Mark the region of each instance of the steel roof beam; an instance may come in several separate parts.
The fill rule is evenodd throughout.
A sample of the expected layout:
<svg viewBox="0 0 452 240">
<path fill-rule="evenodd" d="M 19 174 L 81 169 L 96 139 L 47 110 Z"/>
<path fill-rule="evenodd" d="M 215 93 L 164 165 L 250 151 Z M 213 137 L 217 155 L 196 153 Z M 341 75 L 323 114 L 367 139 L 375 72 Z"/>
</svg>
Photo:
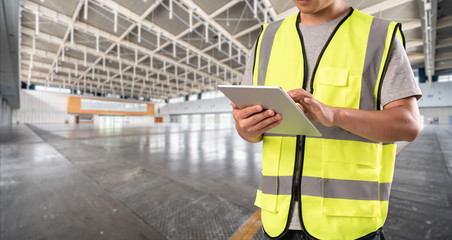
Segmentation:
<svg viewBox="0 0 452 240">
<path fill-rule="evenodd" d="M 452 26 L 452 16 L 448 16 L 440 19 L 438 19 L 437 24 L 437 29 L 441 29 L 445 28 L 450 27 Z"/>
<path fill-rule="evenodd" d="M 437 41 L 436 48 L 438 49 L 442 48 L 451 47 L 452 45 L 452 37 L 450 37 L 448 38 L 442 39 Z"/>
<path fill-rule="evenodd" d="M 408 58 L 412 66 L 413 65 L 414 65 L 424 62 L 424 54 L 422 53 L 418 53 L 416 54 L 412 54 L 408 55 Z"/>
<path fill-rule="evenodd" d="M 103 86 L 110 88 L 109 83 L 105 82 L 98 82 L 97 79 L 86 79 L 86 85 L 82 82 L 78 82 L 77 84 L 69 84 L 67 77 L 63 75 L 66 74 L 70 71 L 70 68 L 66 68 L 62 67 L 60 72 L 65 74 L 55 74 L 53 77 L 54 81 L 49 81 L 45 72 L 35 70 L 31 70 L 32 75 L 32 79 L 41 79 L 41 82 L 47 85 L 52 84 L 63 84 L 67 87 L 70 87 L 72 89 L 82 89 L 85 91 L 90 89 L 88 88 L 94 88 L 97 90 Z M 126 94 L 132 95 L 132 81 L 124 79 L 124 83 L 123 87 Z M 174 88 L 170 89 L 164 88 L 164 93 L 173 97 L 178 96 L 173 92 L 175 92 Z M 120 91 L 121 87 L 120 83 L 116 82 L 113 82 L 112 85 L 114 89 Z M 27 71 L 22 74 L 22 78 L 27 78 L 28 70 L 28 68 L 23 68 L 27 70 Z M 185 94 L 189 94 L 193 91 L 185 90 L 178 90 Z M 41 68 L 47 67 L 46 70 L 51 64 L 39 64 Z M 152 85 L 148 85 L 147 89 L 145 93 L 150 94 L 149 90 Z M 155 89 L 157 89 L 161 90 L 161 86 L 155 86 Z M 209 90 L 212 88 L 204 87 L 204 90 Z M 143 96 L 136 95 L 138 98 Z M 27 60 L 25 63 L 29 63 Z M 29 67 L 26 64 L 25 67 Z M 87 85 L 93 85 L 91 87 Z"/>
<path fill-rule="evenodd" d="M 424 43 L 422 39 L 417 39 L 415 40 L 411 40 L 406 42 L 406 49 L 408 53 L 410 49 L 415 48 L 421 46 L 423 46 Z"/>
<path fill-rule="evenodd" d="M 91 35 L 97 35 L 128 47 L 139 51 L 151 56 L 152 54 L 151 50 L 142 47 L 136 44 L 123 40 L 119 40 L 119 37 L 91 26 L 87 24 L 79 22 L 77 22 L 72 25 L 77 28 L 78 31 L 83 31 Z M 67 16 L 58 13 L 50 9 L 46 9 L 46 11 L 43 11 L 43 15 L 58 22 L 65 24 L 72 24 Z M 163 56 L 158 56 L 157 59 L 161 61 L 165 61 L 172 64 L 184 69 L 195 73 L 197 69 L 189 65 L 179 64 L 174 60 L 170 58 Z M 204 75 L 208 79 L 212 78 L 216 82 L 220 83 L 224 83 L 223 79 L 201 72 L 197 72 L 198 75 Z M 95 55 L 99 55 L 102 57 L 106 57 L 109 55 L 99 52 L 98 54 L 94 49 L 95 53 L 91 51 L 91 54 Z M 27 8 L 27 6 L 33 5 L 38 6 L 37 4 L 31 3 L 24 8 L 30 10 L 31 7 Z M 91 68 L 88 68 L 84 74 L 88 74 Z M 240 73 L 236 74 L 235 70 L 231 70 L 236 75 L 242 74 Z M 80 49 L 88 49 L 85 45 Z M 128 62 L 128 65 L 134 65 L 134 63 Z M 126 62 L 126 59 L 122 59 L 121 62 Z M 28 35 L 33 36 L 33 33 Z M 165 75 L 172 76 L 166 73 Z M 78 79 L 81 80 L 82 76 Z M 98 61 L 103 58 L 99 58 Z M 117 59 L 112 61 L 118 61 Z M 155 72 L 155 69 L 151 70 Z"/>
<path fill-rule="evenodd" d="M 91 26 L 87 24 L 79 22 L 77 22 L 74 24 L 78 31 L 83 31 L 88 33 L 92 35 L 97 35 L 121 44 L 135 50 L 139 50 L 150 56 L 154 54 L 150 50 L 142 47 L 134 43 L 129 42 L 124 40 L 119 40 L 119 37 Z M 197 69 L 188 65 L 179 64 L 174 60 L 170 58 L 163 56 L 158 56 L 159 60 L 167 62 L 194 73 Z M 200 75 L 205 75 L 206 79 L 212 78 L 215 82 L 222 83 L 224 82 L 223 79 L 210 75 L 200 72 L 196 73 Z M 56 20 L 65 24 L 68 24 L 68 19 L 65 15 L 57 14 Z M 49 9 L 42 14 L 50 18 L 53 16 L 50 12 L 54 11 Z M 108 55 L 104 53 L 99 52 L 98 54 L 96 50 L 94 50 L 93 55 L 99 55 L 103 57 L 107 57 Z M 126 62 L 126 60 L 122 58 L 121 62 Z M 89 73 L 89 69 L 87 69 L 85 74 Z M 129 62 L 128 65 L 135 65 Z M 234 69 L 233 73 L 237 75 Z M 88 48 L 84 46 L 80 49 L 83 49 L 83 47 Z M 117 59 L 112 61 L 118 61 Z M 151 70 L 155 72 L 155 69 Z M 172 76 L 168 74 L 164 75 Z M 30 33 L 29 35 L 34 36 Z M 81 76 L 79 80 L 83 77 Z"/>
<path fill-rule="evenodd" d="M 413 20 L 402 24 L 402 29 L 403 31 L 407 31 L 415 29 L 422 27 L 422 24 L 420 19 L 415 19 L 417 20 Z"/>
<path fill-rule="evenodd" d="M 247 53 L 250 51 L 243 44 L 236 39 L 225 29 L 219 24 L 209 15 L 200 8 L 197 5 L 194 1 L 190 0 L 184 0 L 183 2 L 190 6 L 194 6 L 198 8 L 196 12 L 201 18 L 205 20 L 212 26 L 221 33 L 221 35 L 227 38 L 234 44 L 240 48 L 245 52 Z"/>
<path fill-rule="evenodd" d="M 238 38 L 251 32 L 257 29 L 261 28 L 261 25 L 255 25 L 253 26 L 248 28 L 238 33 L 233 36 L 234 38 Z"/>
<path fill-rule="evenodd" d="M 441 63 L 436 65 L 436 69 L 434 70 L 439 70 L 452 69 L 452 63 L 448 62 L 446 63 Z"/>
<path fill-rule="evenodd" d="M 436 55 L 436 59 L 435 60 L 436 62 L 443 61 L 448 61 L 452 60 L 452 52 L 447 52 L 443 53 L 440 53 Z"/>
<path fill-rule="evenodd" d="M 165 72 L 155 69 L 150 69 L 148 65 L 139 64 L 138 67 L 143 70 L 163 75 L 167 78 L 174 79 L 177 77 L 175 75 L 168 72 L 164 73 Z M 92 55 L 96 55 L 96 50 L 82 45 L 76 44 L 73 45 L 67 44 L 65 45 L 72 51 L 76 51 L 80 49 L 84 50 L 88 53 Z M 44 40 L 42 41 L 47 41 L 58 44 L 63 41 L 57 37 L 48 35 L 42 32 L 37 38 Z M 92 68 L 88 67 L 84 72 L 80 71 L 80 75 L 77 80 L 73 81 L 81 81 L 85 74 L 88 78 L 91 73 Z M 98 53 L 101 57 L 105 57 L 106 60 L 117 61 L 116 57 L 102 53 Z M 26 28 L 22 28 L 22 33 L 28 35 L 33 34 L 33 30 Z M 134 65 L 134 62 L 123 58 L 122 63 L 129 65 Z M 111 75 L 111 79 L 115 79 L 119 75 L 119 71 L 112 71 L 112 74 L 115 73 L 116 75 Z M 76 63 L 82 66 L 83 64 L 83 60 L 77 59 Z M 156 83 L 166 85 L 167 79 L 166 79 Z M 103 66 L 96 67 L 93 65 L 96 69 L 102 70 Z M 123 76 L 128 76 L 127 72 L 123 71 Z M 24 48 L 24 50 L 32 51 L 30 49 Z M 149 78 L 152 80 L 157 81 L 155 78 Z M 68 57 L 72 63 L 74 60 Z M 225 81 L 221 81 L 220 83 L 225 84 Z M 46 53 L 47 56 L 51 53 Z M 136 76 L 142 76 L 141 74 Z M 199 75 L 201 74 L 195 73 Z"/>
<path fill-rule="evenodd" d="M 84 4 L 84 1 L 79 1 L 77 6 L 75 9 L 73 16 L 68 20 L 67 25 L 67 29 L 65 33 L 63 38 L 64 42 L 66 42 L 71 32 L 71 28 L 76 21 L 81 9 Z M 36 12 L 43 13 L 40 11 L 48 12 L 52 12 L 57 17 L 62 14 L 58 13 L 54 11 L 43 7 L 37 4 L 33 3 L 29 1 L 24 2 L 24 7 Z M 57 56 L 53 61 L 52 67 L 49 70 L 48 76 L 51 76 L 50 75 L 53 71 L 54 66 L 58 63 L 58 56 Z M 57 55 L 59 55 L 61 52 L 64 46 L 60 45 L 57 52 Z"/>
<path fill-rule="evenodd" d="M 120 13 L 127 12 L 127 15 L 131 20 L 136 21 L 140 16 L 123 7 L 115 2 L 108 0 L 94 0 L 104 6 L 106 6 L 112 9 L 117 9 Z M 175 36 L 162 28 L 147 21 L 143 21 L 141 25 L 147 27 L 151 31 L 155 31 L 158 33 L 162 34 L 166 37 L 171 40 L 176 39 L 177 36 Z M 183 47 L 183 48 L 187 48 L 196 53 L 202 57 L 206 59 L 210 59 L 211 61 L 216 62 L 216 59 L 208 55 L 203 53 L 198 49 L 194 48 L 189 44 L 181 41 L 175 40 L 176 44 Z M 180 65 L 175 61 L 170 61 L 169 57 L 167 62 L 171 62 L 175 65 Z M 222 66 L 227 68 L 231 71 L 235 72 L 237 74 L 242 74 L 234 71 L 236 70 L 231 69 L 227 66 Z M 196 13 L 199 13 L 203 10 L 199 9 Z M 186 68 L 185 65 L 182 64 L 181 68 Z M 178 3 L 175 0 L 174 3 Z M 160 56 L 163 57 L 165 56 Z"/>
</svg>

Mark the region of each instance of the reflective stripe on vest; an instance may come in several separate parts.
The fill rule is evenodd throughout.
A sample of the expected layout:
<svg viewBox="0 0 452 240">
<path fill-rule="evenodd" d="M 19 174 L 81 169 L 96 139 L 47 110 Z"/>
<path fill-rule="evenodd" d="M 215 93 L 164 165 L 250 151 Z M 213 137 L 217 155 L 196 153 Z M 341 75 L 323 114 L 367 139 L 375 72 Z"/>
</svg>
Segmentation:
<svg viewBox="0 0 452 240">
<path fill-rule="evenodd" d="M 303 162 L 300 192 L 302 226 L 310 237 L 324 239 L 351 239 L 361 237 L 375 231 L 383 225 L 386 215 L 392 179 L 395 151 L 395 144 L 379 143 L 358 136 L 338 127 L 326 127 L 318 123 L 314 123 L 324 136 L 315 138 L 307 137 L 304 142 L 306 148 L 302 150 Z M 366 110 L 379 110 L 379 94 L 387 66 L 393 39 L 397 32 L 403 40 L 399 24 L 383 20 L 352 10 L 338 25 L 322 51 L 312 74 L 311 87 L 314 97 L 328 105 Z M 255 204 L 262 208 L 262 218 L 264 230 L 270 237 L 279 237 L 287 230 L 292 210 L 294 190 L 295 154 L 297 148 L 294 135 L 264 134 L 262 177 L 258 189 Z M 303 39 L 298 29 L 298 15 L 293 15 L 285 19 L 264 26 L 256 44 L 255 63 L 253 70 L 253 85 L 281 86 L 286 91 L 297 88 L 302 88 L 306 81 Z M 310 219 L 304 225 L 303 219 Z"/>
<path fill-rule="evenodd" d="M 331 179 L 312 177 L 302 176 L 301 192 L 305 195 L 318 197 L 335 198 L 347 199 L 366 200 L 388 201 L 391 187 L 391 183 L 385 183 L 362 181 L 349 180 Z M 266 194 L 283 195 L 291 195 L 293 176 L 263 176 L 262 174 L 260 181 L 259 190 Z"/>
</svg>

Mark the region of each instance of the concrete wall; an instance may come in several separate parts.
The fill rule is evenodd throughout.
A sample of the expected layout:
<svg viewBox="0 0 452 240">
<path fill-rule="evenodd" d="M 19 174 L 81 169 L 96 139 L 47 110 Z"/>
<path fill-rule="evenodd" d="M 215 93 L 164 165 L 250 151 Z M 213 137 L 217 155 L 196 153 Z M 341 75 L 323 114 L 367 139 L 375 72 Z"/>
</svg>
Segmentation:
<svg viewBox="0 0 452 240">
<path fill-rule="evenodd" d="M 452 83 L 448 82 L 433 83 L 429 86 L 427 83 L 419 85 L 423 94 L 423 96 L 418 102 L 420 110 L 420 114 L 424 116 L 424 124 L 430 124 L 436 116 L 438 119 L 438 124 L 452 124 L 451 120 L 452 116 Z"/>
<path fill-rule="evenodd" d="M 20 81 L 20 27 L 21 23 L 20 10 L 21 1 L 17 0 L 1 0 L 0 3 L 0 95 L 8 102 L 9 108 L 16 109 L 20 107 L 19 97 Z"/>
<path fill-rule="evenodd" d="M 42 91 L 29 90 L 21 89 L 20 94 L 20 109 L 14 110 L 13 113 L 13 122 L 26 123 L 64 123 L 67 119 L 70 123 L 74 123 L 74 117 L 67 113 L 67 100 L 68 94 L 52 92 Z"/>
<path fill-rule="evenodd" d="M 203 124 L 214 123 L 216 124 L 229 122 L 233 125 L 232 114 L 232 108 L 229 100 L 225 97 L 216 98 L 167 104 L 156 104 L 156 116 L 164 117 L 164 122 L 195 123 L 199 123 Z M 67 113 L 67 98 L 68 94 L 49 92 L 28 90 L 21 89 L 21 108 L 18 110 L 13 110 L 12 119 L 13 124 L 17 121 L 21 123 L 64 123 L 66 119 L 72 124 L 74 121 L 74 116 Z M 423 117 L 424 124 L 428 124 L 432 121 L 434 117 L 438 117 L 438 124 L 451 124 L 449 119 L 452 115 L 452 83 L 433 83 L 432 85 L 424 84 L 420 84 L 421 91 L 423 92 L 423 96 L 418 102 L 421 114 Z M 124 123 L 149 123 L 153 122 L 153 116 L 123 116 L 118 118 L 114 118 L 114 121 L 120 121 Z M 2 125 L 11 122 L 8 118 L 8 114 L 11 110 L 2 98 Z M 101 120 L 99 116 L 95 116 L 95 123 L 99 123 Z"/>
<path fill-rule="evenodd" d="M 425 108 L 420 108 L 420 114 L 425 117 L 424 118 L 424 124 L 447 124 L 452 125 L 452 107 L 423 107 Z M 439 122 L 435 123 L 434 121 L 435 118 L 437 118 Z"/>
<path fill-rule="evenodd" d="M 218 97 L 220 98 L 203 99 L 201 100 L 172 103 L 161 106 L 161 114 L 164 116 L 165 122 L 169 122 L 185 124 L 197 124 L 208 125 L 221 124 L 229 127 L 234 124 L 232 116 L 232 107 L 228 98 L 224 97 Z"/>
<path fill-rule="evenodd" d="M 424 83 L 419 85 L 424 96 L 418 102 L 420 108 L 429 107 L 452 107 L 452 83 L 448 82 L 433 83 L 429 86 L 428 84 Z"/>
<path fill-rule="evenodd" d="M 148 125 L 150 124 L 154 124 L 154 116 L 110 116 L 98 115 L 94 115 L 94 123 L 99 125 L 106 126 L 113 126 L 127 124 L 144 124 Z"/>
<path fill-rule="evenodd" d="M 175 103 L 171 103 L 161 107 L 161 114 L 166 115 L 171 115 L 194 114 L 218 113 L 227 112 L 232 112 L 232 108 L 230 104 L 230 100 L 225 97 L 220 98 L 204 99 L 202 100 L 181 102 Z"/>
<path fill-rule="evenodd" d="M 0 121 L 0 127 L 6 126 L 11 124 L 12 120 L 12 115 L 11 108 L 5 99 L 0 95 L 1 102 L 0 107 L 0 114 L 1 112 Z"/>
<path fill-rule="evenodd" d="M 15 123 L 19 120 L 19 123 L 44 124 L 49 123 L 64 124 L 66 120 L 70 123 L 75 123 L 75 115 L 67 113 L 67 97 L 72 95 L 63 93 L 29 90 L 21 89 L 20 94 L 20 109 L 13 110 L 12 118 L 12 122 Z M 96 124 L 104 122 L 109 124 L 114 123 L 154 123 L 154 116 L 104 116 L 94 115 L 94 123 Z"/>
<path fill-rule="evenodd" d="M 234 125 L 235 123 L 233 119 L 232 112 L 228 112 L 230 113 L 215 113 L 197 114 L 175 115 L 171 115 L 170 118 L 170 122 L 184 124 L 192 124 L 213 125 L 217 125 L 219 124 L 226 127 L 230 127 Z"/>
</svg>

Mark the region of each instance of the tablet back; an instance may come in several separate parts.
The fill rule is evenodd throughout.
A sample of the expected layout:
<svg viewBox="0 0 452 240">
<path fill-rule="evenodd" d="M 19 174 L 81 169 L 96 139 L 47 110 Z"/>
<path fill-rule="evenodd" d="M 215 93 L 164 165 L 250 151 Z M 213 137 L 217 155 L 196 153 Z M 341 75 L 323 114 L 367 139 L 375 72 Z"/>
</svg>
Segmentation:
<svg viewBox="0 0 452 240">
<path fill-rule="evenodd" d="M 219 85 L 218 89 L 224 93 L 230 100 L 240 108 L 253 105 L 261 105 L 265 109 L 272 109 L 276 112 L 282 114 L 282 122 L 277 126 L 267 131 L 266 133 L 294 135 L 321 136 L 321 134 L 318 130 L 290 97 L 282 88 L 274 86 L 249 86 L 227 85 Z"/>
</svg>

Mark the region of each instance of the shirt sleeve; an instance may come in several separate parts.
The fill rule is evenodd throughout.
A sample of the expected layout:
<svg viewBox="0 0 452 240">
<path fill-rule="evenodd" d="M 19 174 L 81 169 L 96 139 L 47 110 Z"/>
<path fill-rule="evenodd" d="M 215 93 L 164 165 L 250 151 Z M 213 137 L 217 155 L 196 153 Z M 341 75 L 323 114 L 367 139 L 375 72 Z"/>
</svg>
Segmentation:
<svg viewBox="0 0 452 240">
<path fill-rule="evenodd" d="M 253 85 L 253 69 L 255 54 L 255 43 L 250 52 L 250 54 L 247 60 L 246 65 L 245 71 L 242 80 L 241 85 Z"/>
<path fill-rule="evenodd" d="M 381 92 L 381 104 L 384 106 L 389 103 L 400 99 L 415 96 L 417 100 L 422 97 L 422 93 L 414 76 L 409 60 L 402 43 L 400 38 L 396 37 L 395 45 L 390 58 L 386 74 L 383 81 Z"/>
</svg>

